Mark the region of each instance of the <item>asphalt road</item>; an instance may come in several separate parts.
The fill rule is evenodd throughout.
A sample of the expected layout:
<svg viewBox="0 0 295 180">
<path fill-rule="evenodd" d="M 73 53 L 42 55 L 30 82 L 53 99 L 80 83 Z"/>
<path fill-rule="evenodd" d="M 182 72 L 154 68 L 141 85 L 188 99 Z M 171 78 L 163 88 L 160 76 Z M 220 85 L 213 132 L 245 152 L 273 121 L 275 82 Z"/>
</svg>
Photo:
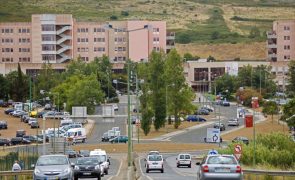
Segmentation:
<svg viewBox="0 0 295 180">
<path fill-rule="evenodd" d="M 121 163 L 124 163 L 116 157 L 115 159 L 115 157 L 113 158 L 112 159 L 112 154 L 108 155 L 111 157 L 110 161 L 111 163 L 109 170 L 108 175 L 103 175 L 105 176 L 101 178 L 106 180 L 108 179 L 111 179 L 111 177 L 116 176 L 120 168 Z M 70 160 L 71 164 L 72 162 L 74 163 L 76 162 L 76 158 L 71 158 Z M 84 179 L 83 177 L 83 180 L 93 180 L 97 178 L 86 178 Z M 116 156 L 115 154 L 114 156 Z"/>
<path fill-rule="evenodd" d="M 164 158 L 164 174 L 159 171 L 151 171 L 148 173 L 146 173 L 145 168 L 144 154 L 139 160 L 140 162 L 140 170 L 144 176 L 143 179 L 146 180 L 146 179 L 151 180 L 181 180 L 195 180 L 197 177 L 197 173 L 198 167 L 194 164 L 196 164 L 196 160 L 192 160 L 192 166 L 191 168 L 183 167 L 177 168 L 176 165 L 176 158 L 178 154 L 162 154 Z M 194 155 L 199 155 L 203 153 L 201 152 L 195 152 L 190 154 Z"/>
</svg>

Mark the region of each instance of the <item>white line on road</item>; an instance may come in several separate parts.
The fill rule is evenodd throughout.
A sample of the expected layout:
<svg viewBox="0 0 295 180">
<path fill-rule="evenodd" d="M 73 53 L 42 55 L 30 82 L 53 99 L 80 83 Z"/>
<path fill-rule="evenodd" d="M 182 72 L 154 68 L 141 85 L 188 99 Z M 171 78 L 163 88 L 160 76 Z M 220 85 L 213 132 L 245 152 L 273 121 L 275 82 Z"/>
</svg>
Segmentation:
<svg viewBox="0 0 295 180">
<path fill-rule="evenodd" d="M 144 171 L 143 173 L 141 165 L 140 160 L 142 158 L 138 158 L 139 163 L 138 161 L 140 168 L 141 174 L 150 180 L 154 180 L 152 178 L 144 174 Z"/>
<path fill-rule="evenodd" d="M 109 177 L 107 180 L 110 180 L 114 177 L 118 177 L 121 171 L 122 165 L 123 164 L 122 160 L 120 160 L 120 164 L 117 174 L 114 176 Z"/>
</svg>

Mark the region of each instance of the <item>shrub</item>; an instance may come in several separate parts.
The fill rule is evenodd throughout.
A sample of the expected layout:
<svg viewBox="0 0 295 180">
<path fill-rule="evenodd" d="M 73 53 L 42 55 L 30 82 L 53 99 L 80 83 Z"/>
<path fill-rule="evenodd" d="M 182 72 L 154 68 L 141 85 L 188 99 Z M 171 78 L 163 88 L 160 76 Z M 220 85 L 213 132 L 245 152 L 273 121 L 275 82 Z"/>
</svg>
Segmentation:
<svg viewBox="0 0 295 180">
<path fill-rule="evenodd" d="M 121 11 L 121 15 L 124 16 L 129 16 L 129 12 L 127 11 Z"/>
<path fill-rule="evenodd" d="M 110 16 L 110 20 L 117 20 L 119 18 L 115 15 L 111 15 L 113 16 Z"/>
</svg>

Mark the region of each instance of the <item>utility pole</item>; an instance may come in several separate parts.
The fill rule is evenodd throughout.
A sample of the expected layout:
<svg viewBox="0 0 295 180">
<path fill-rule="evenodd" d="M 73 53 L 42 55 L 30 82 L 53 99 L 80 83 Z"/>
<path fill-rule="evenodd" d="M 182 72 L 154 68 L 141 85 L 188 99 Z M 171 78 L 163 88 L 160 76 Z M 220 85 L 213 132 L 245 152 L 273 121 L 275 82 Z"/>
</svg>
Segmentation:
<svg viewBox="0 0 295 180">
<path fill-rule="evenodd" d="M 132 165 L 131 160 L 132 162 L 131 155 L 131 140 L 132 142 L 131 135 L 131 129 L 130 112 L 130 63 L 128 58 L 127 67 L 127 86 L 128 102 L 128 167 L 131 167 Z M 128 36 L 129 38 L 129 34 L 128 32 Z"/>
<path fill-rule="evenodd" d="M 260 71 L 260 77 L 259 75 L 260 79 L 259 77 L 260 81 L 260 96 L 261 94 L 261 68 Z"/>
<path fill-rule="evenodd" d="M 217 106 L 219 107 L 219 132 L 220 132 L 221 123 L 220 114 L 221 116 L 220 107 L 221 105 Z M 221 138 L 221 133 L 219 133 L 219 143 L 219 147 L 221 147 L 221 141 L 220 140 L 221 140 L 220 136 Z"/>
<path fill-rule="evenodd" d="M 135 73 L 136 87 L 136 108 L 137 122 L 136 121 L 137 128 L 137 132 L 138 144 L 139 142 L 139 105 L 138 102 L 139 104 L 138 97 L 138 90 L 139 92 L 138 83 L 138 78 L 137 73 Z"/>
</svg>

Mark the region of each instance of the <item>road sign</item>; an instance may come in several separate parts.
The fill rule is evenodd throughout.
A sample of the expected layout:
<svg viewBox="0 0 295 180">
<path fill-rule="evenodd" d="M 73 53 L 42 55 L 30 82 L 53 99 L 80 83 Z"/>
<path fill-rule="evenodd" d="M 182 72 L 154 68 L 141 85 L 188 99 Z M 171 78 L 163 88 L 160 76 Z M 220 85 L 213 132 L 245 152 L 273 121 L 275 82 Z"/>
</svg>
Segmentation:
<svg viewBox="0 0 295 180">
<path fill-rule="evenodd" d="M 218 151 L 214 149 L 208 151 L 208 155 L 217 155 L 218 153 Z"/>
<path fill-rule="evenodd" d="M 242 145 L 238 144 L 237 143 L 234 147 L 234 154 L 237 159 L 240 160 L 242 153 Z"/>
<path fill-rule="evenodd" d="M 220 139 L 220 129 L 212 128 L 207 128 L 207 133 L 206 142 L 215 143 L 219 143 Z"/>
</svg>

